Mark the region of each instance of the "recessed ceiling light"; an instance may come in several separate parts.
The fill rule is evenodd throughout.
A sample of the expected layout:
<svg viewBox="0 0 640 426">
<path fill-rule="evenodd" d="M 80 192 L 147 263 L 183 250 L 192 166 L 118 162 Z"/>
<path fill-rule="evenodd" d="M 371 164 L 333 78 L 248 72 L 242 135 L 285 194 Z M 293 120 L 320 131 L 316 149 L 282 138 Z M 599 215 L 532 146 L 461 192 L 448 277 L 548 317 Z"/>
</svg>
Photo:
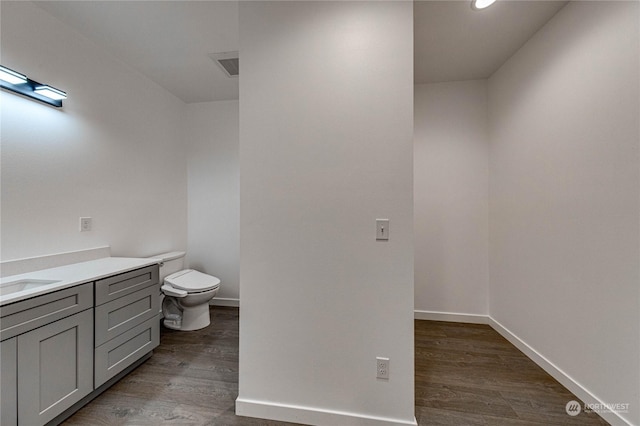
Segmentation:
<svg viewBox="0 0 640 426">
<path fill-rule="evenodd" d="M 471 7 L 475 10 L 479 10 L 484 9 L 488 7 L 493 4 L 496 0 L 472 0 Z"/>
</svg>

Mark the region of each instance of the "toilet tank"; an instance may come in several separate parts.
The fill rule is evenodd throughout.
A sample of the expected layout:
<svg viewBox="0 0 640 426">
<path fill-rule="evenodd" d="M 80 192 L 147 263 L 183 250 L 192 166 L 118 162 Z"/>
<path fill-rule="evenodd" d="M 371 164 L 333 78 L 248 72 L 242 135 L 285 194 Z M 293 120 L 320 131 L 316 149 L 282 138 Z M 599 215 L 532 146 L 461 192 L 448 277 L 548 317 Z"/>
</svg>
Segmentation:
<svg viewBox="0 0 640 426">
<path fill-rule="evenodd" d="M 162 286 L 165 277 L 173 273 L 184 269 L 184 258 L 186 253 L 181 251 L 176 251 L 172 252 L 163 253 L 149 257 L 162 260 L 159 270 L 159 281 Z"/>
</svg>

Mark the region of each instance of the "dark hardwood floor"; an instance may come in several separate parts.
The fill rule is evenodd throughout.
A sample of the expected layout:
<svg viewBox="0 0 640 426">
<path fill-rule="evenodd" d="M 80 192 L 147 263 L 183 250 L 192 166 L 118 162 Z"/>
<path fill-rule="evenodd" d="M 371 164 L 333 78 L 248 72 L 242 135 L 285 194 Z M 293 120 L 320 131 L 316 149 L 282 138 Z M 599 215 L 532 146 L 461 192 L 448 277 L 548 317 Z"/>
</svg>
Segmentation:
<svg viewBox="0 0 640 426">
<path fill-rule="evenodd" d="M 416 417 L 420 425 L 595 425 L 608 424 L 594 414 L 581 414 L 572 418 L 565 413 L 565 403 L 576 398 L 568 391 L 488 326 L 426 321 L 415 321 L 416 370 Z M 163 329 L 160 344 L 150 359 L 67 420 L 63 425 L 146 426 L 163 424 L 232 426 L 237 425 L 285 426 L 292 424 L 235 416 L 234 403 L 237 393 L 238 367 L 238 308 L 211 307 L 212 324 L 204 330 L 186 333 Z"/>
<path fill-rule="evenodd" d="M 453 425 L 457 426 L 494 425 L 534 426 L 549 425 L 608 425 L 596 414 L 582 412 L 573 418 L 565 412 L 566 404 L 572 400 L 581 401 L 489 326 L 484 325 L 429 321 L 415 321 L 415 379 L 416 417 L 420 425 Z"/>
</svg>

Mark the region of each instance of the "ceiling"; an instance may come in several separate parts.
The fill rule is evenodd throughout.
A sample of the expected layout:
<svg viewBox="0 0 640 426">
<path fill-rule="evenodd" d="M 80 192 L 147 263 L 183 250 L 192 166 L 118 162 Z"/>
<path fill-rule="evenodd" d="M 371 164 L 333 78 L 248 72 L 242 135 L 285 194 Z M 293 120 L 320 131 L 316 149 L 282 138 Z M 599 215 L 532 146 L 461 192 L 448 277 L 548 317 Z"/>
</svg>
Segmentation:
<svg viewBox="0 0 640 426">
<path fill-rule="evenodd" d="M 238 78 L 228 78 L 208 54 L 239 50 L 238 1 L 104 1 L 36 1 L 37 5 L 79 32 L 187 103 L 238 99 Z M 416 83 L 426 83 L 487 78 L 496 70 L 560 9 L 565 5 L 566 1 L 500 1 L 484 11 L 472 11 L 469 1 L 416 1 L 414 9 L 415 56 L 414 63 L 414 79 Z"/>
<path fill-rule="evenodd" d="M 426 83 L 480 79 L 488 78 L 553 16 L 568 2 L 565 1 L 498 1 L 487 9 L 477 11 L 472 9 L 469 1 L 416 1 L 414 9 L 414 83 Z"/>
<path fill-rule="evenodd" d="M 190 103 L 220 100 L 238 99 L 238 78 L 230 78 L 208 55 L 212 53 L 237 51 L 239 43 L 238 18 L 238 3 L 233 1 L 37 1 L 37 5 L 107 50 L 119 59 L 148 77 L 185 102 Z"/>
</svg>

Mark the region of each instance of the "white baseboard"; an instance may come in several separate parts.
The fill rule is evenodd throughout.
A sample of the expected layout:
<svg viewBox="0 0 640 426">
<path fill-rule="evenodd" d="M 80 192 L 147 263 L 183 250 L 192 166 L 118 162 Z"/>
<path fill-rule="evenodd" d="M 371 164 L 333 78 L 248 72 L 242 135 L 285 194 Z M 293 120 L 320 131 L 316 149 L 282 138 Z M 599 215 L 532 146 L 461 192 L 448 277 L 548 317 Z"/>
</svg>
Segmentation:
<svg viewBox="0 0 640 426">
<path fill-rule="evenodd" d="M 317 425 L 337 425 L 362 426 L 398 426 L 405 425 L 418 426 L 415 417 L 411 420 L 404 420 L 364 415 L 356 413 L 329 410 L 312 407 L 288 405 L 271 402 L 244 399 L 239 397 L 236 400 L 236 415 L 281 421 Z"/>
<path fill-rule="evenodd" d="M 569 390 L 586 404 L 605 404 L 599 399 L 567 374 L 513 333 L 493 318 L 489 317 L 489 325 L 539 366 Z M 630 426 L 633 425 L 617 413 L 612 411 L 605 411 L 598 414 L 613 426 Z"/>
<path fill-rule="evenodd" d="M 210 302 L 209 304 L 215 306 L 222 306 L 239 307 L 239 299 L 233 298 L 220 298 L 214 297 Z"/>
<path fill-rule="evenodd" d="M 472 314 L 441 312 L 434 311 L 414 310 L 414 318 L 420 320 L 442 321 L 449 322 L 469 323 L 478 324 L 489 324 L 489 317 L 486 315 Z"/>
</svg>

